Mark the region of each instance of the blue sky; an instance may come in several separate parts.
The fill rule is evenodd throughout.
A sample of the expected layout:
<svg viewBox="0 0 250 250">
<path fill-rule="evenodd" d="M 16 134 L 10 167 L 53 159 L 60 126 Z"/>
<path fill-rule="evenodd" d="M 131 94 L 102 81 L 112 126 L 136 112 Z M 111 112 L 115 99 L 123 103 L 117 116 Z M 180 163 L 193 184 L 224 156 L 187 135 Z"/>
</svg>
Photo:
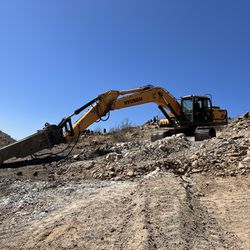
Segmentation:
<svg viewBox="0 0 250 250">
<path fill-rule="evenodd" d="M 72 1 L 58 0 L 25 0 L 19 1 L 0 0 L 0 84 L 1 88 L 0 109 L 0 129 L 18 139 L 28 135 L 43 127 L 45 122 L 57 123 L 64 117 L 101 93 L 111 89 L 130 89 L 149 84 L 164 87 L 177 98 L 189 94 L 212 94 L 215 105 L 228 109 L 230 116 L 235 116 L 250 110 L 250 0 L 244 0 L 182 0 L 76 0 Z M 155 115 L 161 114 L 154 103 L 112 112 L 110 120 L 92 127 L 100 126 L 107 128 L 115 126 L 127 118 L 134 124 L 141 124 Z"/>
</svg>

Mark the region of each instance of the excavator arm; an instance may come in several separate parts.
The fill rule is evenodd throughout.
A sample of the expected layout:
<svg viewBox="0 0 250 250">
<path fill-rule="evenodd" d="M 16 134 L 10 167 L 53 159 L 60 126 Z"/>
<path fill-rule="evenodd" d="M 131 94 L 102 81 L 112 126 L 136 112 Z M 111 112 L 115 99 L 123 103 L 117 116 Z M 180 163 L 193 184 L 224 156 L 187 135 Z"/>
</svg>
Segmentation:
<svg viewBox="0 0 250 250">
<path fill-rule="evenodd" d="M 76 141 L 80 134 L 96 121 L 100 119 L 112 110 L 120 109 L 152 102 L 157 104 L 162 112 L 167 116 L 165 109 L 170 110 L 178 122 L 181 112 L 180 104 L 171 94 L 162 88 L 149 85 L 147 86 L 130 90 L 120 91 L 110 90 L 100 95 L 75 111 L 74 113 L 64 119 L 57 125 L 51 125 L 47 124 L 43 129 L 32 135 L 22 140 L 9 145 L 0 149 L 0 164 L 13 157 L 19 158 L 31 155 L 43 149 L 50 148 L 57 144 L 68 142 L 74 140 Z M 73 125 L 70 119 L 74 116 L 79 114 L 87 108 L 89 108 Z"/>
<path fill-rule="evenodd" d="M 66 133 L 65 137 L 67 141 L 72 140 L 72 137 L 77 138 L 80 133 L 81 133 L 88 127 L 93 123 L 98 120 L 109 112 L 113 110 L 126 108 L 139 105 L 142 105 L 146 103 L 155 103 L 162 108 L 163 107 L 171 111 L 175 116 L 177 121 L 179 119 L 181 110 L 180 105 L 176 99 L 168 92 L 162 88 L 158 87 L 150 86 L 124 91 L 117 91 L 111 90 L 100 95 L 97 99 L 96 104 L 92 107 L 82 116 L 77 120 L 73 126 L 73 133 Z"/>
</svg>

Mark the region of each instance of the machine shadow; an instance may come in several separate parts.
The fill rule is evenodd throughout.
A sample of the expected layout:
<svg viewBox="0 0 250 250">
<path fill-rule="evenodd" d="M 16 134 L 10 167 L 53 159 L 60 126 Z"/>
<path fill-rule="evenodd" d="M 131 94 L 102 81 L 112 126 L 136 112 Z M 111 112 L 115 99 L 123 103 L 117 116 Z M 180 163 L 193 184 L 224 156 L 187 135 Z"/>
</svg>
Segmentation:
<svg viewBox="0 0 250 250">
<path fill-rule="evenodd" d="M 48 156 L 46 157 L 40 158 L 36 158 L 28 160 L 16 161 L 17 162 L 3 163 L 0 167 L 1 169 L 14 168 L 19 168 L 32 165 L 36 165 L 47 164 L 53 162 L 57 162 L 63 159 L 65 157 L 61 156 Z"/>
</svg>

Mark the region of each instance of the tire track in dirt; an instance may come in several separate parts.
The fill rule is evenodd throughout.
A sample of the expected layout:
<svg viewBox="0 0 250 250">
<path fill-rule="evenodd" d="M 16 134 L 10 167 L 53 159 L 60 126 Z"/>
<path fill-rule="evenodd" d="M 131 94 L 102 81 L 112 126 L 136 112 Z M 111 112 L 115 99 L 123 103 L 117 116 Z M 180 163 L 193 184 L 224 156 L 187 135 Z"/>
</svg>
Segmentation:
<svg viewBox="0 0 250 250">
<path fill-rule="evenodd" d="M 197 182 L 200 188 L 205 195 L 201 199 L 202 203 L 206 206 L 208 210 L 223 228 L 228 231 L 235 235 L 241 245 L 241 249 L 250 249 L 250 202 L 249 204 L 250 196 L 250 176 L 242 177 L 233 177 L 210 179 L 206 178 L 206 182 L 198 183 L 201 181 L 197 179 Z M 202 180 L 204 178 L 198 177 Z"/>
<path fill-rule="evenodd" d="M 10 231 L 1 231 L 0 233 L 8 232 L 0 238 L 1 249 L 144 249 L 231 249 L 239 249 L 232 234 L 222 229 L 215 218 L 211 217 L 206 208 L 202 205 L 191 184 L 169 172 L 161 177 L 145 179 L 135 182 L 114 182 L 109 186 L 90 191 L 88 190 L 77 196 L 75 200 L 61 208 L 48 214 L 46 218 L 33 221 Z"/>
<path fill-rule="evenodd" d="M 159 178 L 145 182 L 139 190 L 140 195 L 144 195 L 145 224 L 148 232 L 148 247 L 143 249 L 224 249 L 237 247 L 233 235 L 229 234 L 220 227 L 215 219 L 211 218 L 206 209 L 200 202 L 194 191 L 190 186 L 178 177 L 169 174 L 162 178 Z"/>
<path fill-rule="evenodd" d="M 138 201 L 131 206 L 127 207 L 124 212 L 126 215 L 120 229 L 118 241 L 121 244 L 116 244 L 115 249 L 241 249 L 234 235 L 226 231 L 220 226 L 215 218 L 211 217 L 206 208 L 200 202 L 199 198 L 195 195 L 195 191 L 178 177 L 169 174 L 164 177 L 140 182 L 132 199 Z"/>
</svg>

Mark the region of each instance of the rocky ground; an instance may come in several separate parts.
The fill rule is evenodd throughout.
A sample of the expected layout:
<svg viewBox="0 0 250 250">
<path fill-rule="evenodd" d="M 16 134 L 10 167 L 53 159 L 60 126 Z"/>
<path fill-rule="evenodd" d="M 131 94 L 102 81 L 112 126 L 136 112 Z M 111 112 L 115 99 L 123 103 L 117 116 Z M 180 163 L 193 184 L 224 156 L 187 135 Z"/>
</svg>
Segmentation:
<svg viewBox="0 0 250 250">
<path fill-rule="evenodd" d="M 156 129 L 153 124 L 135 128 L 130 128 L 110 134 L 82 136 L 68 156 L 69 148 L 59 155 L 54 154 L 64 149 L 67 145 L 60 145 L 51 151 L 45 151 L 33 159 L 29 158 L 19 161 L 11 160 L 2 165 L 0 171 L 0 241 L 1 249 L 250 249 L 250 119 L 248 115 L 230 121 L 229 125 L 219 132 L 216 138 L 199 142 L 180 134 L 153 142 L 150 141 L 150 133 Z"/>
</svg>

